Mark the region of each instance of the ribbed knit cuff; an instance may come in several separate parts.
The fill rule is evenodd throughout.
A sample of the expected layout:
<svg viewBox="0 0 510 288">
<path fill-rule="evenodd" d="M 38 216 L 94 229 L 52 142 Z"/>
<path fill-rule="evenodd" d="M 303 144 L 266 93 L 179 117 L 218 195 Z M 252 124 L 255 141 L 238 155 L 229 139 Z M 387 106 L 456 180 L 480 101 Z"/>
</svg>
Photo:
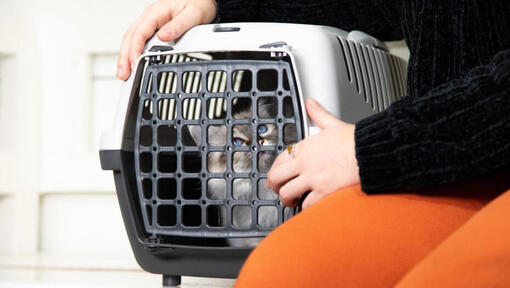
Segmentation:
<svg viewBox="0 0 510 288">
<path fill-rule="evenodd" d="M 355 147 L 359 170 L 360 179 L 362 190 L 367 193 L 378 193 L 393 189 L 397 189 L 402 186 L 402 182 L 399 163 L 395 152 L 396 146 L 395 140 L 392 135 L 391 122 L 392 122 L 388 111 L 383 111 L 360 121 L 356 124 L 355 135 Z"/>
</svg>

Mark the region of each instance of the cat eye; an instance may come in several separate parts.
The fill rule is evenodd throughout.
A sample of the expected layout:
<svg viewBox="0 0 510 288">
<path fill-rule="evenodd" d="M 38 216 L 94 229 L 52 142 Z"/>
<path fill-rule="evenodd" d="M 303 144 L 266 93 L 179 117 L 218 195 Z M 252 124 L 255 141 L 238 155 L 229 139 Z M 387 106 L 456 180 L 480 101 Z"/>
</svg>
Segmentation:
<svg viewBox="0 0 510 288">
<path fill-rule="evenodd" d="M 240 138 L 234 138 L 232 142 L 234 146 L 241 146 L 246 142 Z"/>
<path fill-rule="evenodd" d="M 257 130 L 258 132 L 258 134 L 263 134 L 267 132 L 268 130 L 267 126 L 265 125 L 260 125 Z"/>
</svg>

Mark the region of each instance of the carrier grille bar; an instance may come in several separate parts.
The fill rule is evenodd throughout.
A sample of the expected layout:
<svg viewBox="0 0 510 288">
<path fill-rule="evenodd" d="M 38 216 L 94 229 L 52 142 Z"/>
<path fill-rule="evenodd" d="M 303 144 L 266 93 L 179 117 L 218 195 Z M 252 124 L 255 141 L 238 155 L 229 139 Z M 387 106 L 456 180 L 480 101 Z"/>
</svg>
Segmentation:
<svg viewBox="0 0 510 288">
<path fill-rule="evenodd" d="M 159 56 L 163 58 L 162 64 L 189 62 L 192 61 L 207 61 L 213 59 L 210 55 L 202 53 L 190 53 L 185 55 L 169 55 Z M 221 93 L 226 91 L 226 75 L 222 74 L 220 70 L 208 75 L 208 90 L 215 93 Z M 201 83 L 200 73 L 192 71 L 183 76 L 183 87 L 185 93 L 197 93 Z M 158 89 L 166 94 L 176 93 L 177 89 L 177 78 L 174 73 L 167 73 L 162 73 Z M 190 99 L 184 101 L 183 112 L 184 119 L 199 119 L 201 111 L 201 100 Z M 167 99 L 158 104 L 158 113 L 161 115 L 163 120 L 170 120 L 175 119 L 176 108 L 174 99 Z M 217 101 L 214 99 L 212 104 L 209 108 L 208 114 L 210 118 L 217 117 L 221 117 L 222 113 L 226 113 L 227 105 L 223 100 Z M 238 91 L 241 84 L 244 71 L 235 71 L 233 78 L 233 90 Z M 146 90 L 147 94 L 152 88 L 152 77 Z M 144 68 L 144 74 L 150 62 L 147 61 Z"/>
<path fill-rule="evenodd" d="M 276 196 L 270 199 L 259 196 L 267 175 L 258 166 L 260 153 L 277 153 L 284 150 L 287 145 L 283 137 L 290 126 L 295 130 L 297 142 L 303 138 L 303 129 L 298 97 L 290 64 L 283 60 L 207 60 L 189 55 L 167 55 L 155 62 L 147 58 L 140 91 L 135 134 L 135 172 L 145 231 L 154 237 L 158 235 L 194 237 L 257 237 L 266 235 L 275 227 L 265 227 L 260 224 L 259 210 L 274 209 L 280 223 L 293 214 L 292 210 L 281 205 Z M 248 146 L 232 146 L 234 125 L 250 126 L 253 139 L 257 139 L 257 127 L 263 125 L 274 125 L 278 132 L 276 145 L 264 145 L 255 140 Z M 225 199 L 209 199 L 206 194 L 208 180 L 225 179 L 226 193 Z M 232 212 L 240 206 L 251 210 L 251 226 L 242 228 L 236 227 L 232 221 Z M 226 144 L 222 146 L 212 145 L 208 142 L 208 127 L 220 125 L 226 127 Z M 226 170 L 220 173 L 208 170 L 208 153 L 224 152 L 226 159 Z M 253 194 L 252 200 L 237 199 L 233 196 L 236 180 L 249 180 Z M 251 169 L 247 171 L 236 171 L 233 166 L 233 158 L 237 152 L 250 153 Z M 257 105 L 262 98 L 273 100 L 277 108 L 274 117 L 260 117 Z M 233 114 L 233 105 L 242 101 L 251 101 L 251 116 L 245 119 L 237 119 Z M 201 126 L 201 143 L 195 145 L 186 144 L 187 126 Z M 215 208 L 226 216 L 226 223 L 221 227 L 211 224 L 208 215 L 210 208 Z M 267 80 L 258 80 L 264 71 L 275 71 L 275 88 L 266 89 Z M 284 102 L 290 103 L 293 112 L 284 111 Z M 252 85 L 246 90 L 242 86 L 245 79 Z M 193 160 L 195 166 L 185 166 Z M 201 191 L 195 192 L 192 188 L 196 186 Z"/>
</svg>

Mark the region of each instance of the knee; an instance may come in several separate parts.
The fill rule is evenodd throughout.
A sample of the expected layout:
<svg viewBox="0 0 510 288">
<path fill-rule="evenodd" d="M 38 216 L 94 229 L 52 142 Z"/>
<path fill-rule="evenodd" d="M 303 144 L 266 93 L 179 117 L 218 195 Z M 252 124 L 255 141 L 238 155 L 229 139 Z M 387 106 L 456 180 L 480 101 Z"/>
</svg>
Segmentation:
<svg viewBox="0 0 510 288">
<path fill-rule="evenodd" d="M 291 268 L 287 265 L 291 260 L 288 258 L 292 258 L 292 254 L 297 254 L 297 251 L 289 252 L 286 248 L 285 239 L 289 239 L 285 236 L 285 232 L 279 232 L 280 228 L 282 228 L 288 223 L 286 223 L 268 235 L 251 253 L 244 264 L 237 280 L 235 287 L 267 287 L 280 286 L 285 287 L 289 284 L 286 282 L 278 283 L 285 280 L 280 277 L 286 277 L 283 270 Z"/>
<path fill-rule="evenodd" d="M 335 221 L 323 221 L 330 216 L 331 209 L 323 205 L 328 205 L 326 201 L 313 206 L 281 225 L 268 235 L 249 256 L 244 265 L 237 280 L 236 287 L 273 287 L 282 286 L 307 287 L 304 282 L 309 283 L 311 287 L 315 286 L 313 280 L 316 275 L 322 275 L 323 272 L 328 270 L 328 258 L 324 255 L 331 251 L 342 251 L 341 247 L 337 246 L 331 235 Z"/>
</svg>

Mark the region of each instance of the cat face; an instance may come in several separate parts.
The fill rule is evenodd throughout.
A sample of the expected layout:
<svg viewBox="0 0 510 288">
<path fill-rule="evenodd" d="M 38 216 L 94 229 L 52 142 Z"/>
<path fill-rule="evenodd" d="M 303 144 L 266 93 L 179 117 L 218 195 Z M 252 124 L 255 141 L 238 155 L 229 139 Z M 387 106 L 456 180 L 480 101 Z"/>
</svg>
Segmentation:
<svg viewBox="0 0 510 288">
<path fill-rule="evenodd" d="M 234 125 L 232 132 L 232 146 L 236 147 L 251 146 L 253 141 L 252 125 Z M 257 141 L 259 145 L 276 145 L 278 142 L 278 134 L 277 127 L 272 124 L 262 124 L 257 127 Z M 252 168 L 252 152 L 242 151 L 238 151 L 233 153 L 233 170 L 240 173 L 247 172 L 251 172 Z M 223 152 L 212 152 L 208 154 L 208 168 L 209 172 L 218 173 L 226 172 L 226 154 Z M 226 144 L 226 126 L 209 126 L 208 131 L 208 144 L 214 146 L 222 146 Z M 267 172 L 273 161 L 276 155 L 273 151 L 262 151 L 257 154 L 259 158 L 258 165 L 259 172 Z M 201 129 L 197 126 L 189 126 L 190 133 L 193 137 L 196 143 L 201 143 Z"/>
<path fill-rule="evenodd" d="M 265 173 L 269 170 L 276 157 L 276 153 L 272 151 L 262 151 L 258 153 L 249 151 L 237 151 L 233 153 L 233 171 L 239 173 L 248 173 L 252 171 L 253 156 L 258 157 L 257 162 L 259 172 Z M 252 146 L 253 138 L 252 125 L 234 125 L 232 129 L 232 147 Z M 277 126 L 271 124 L 262 124 L 257 127 L 257 136 L 256 140 L 259 145 L 276 145 L 278 140 Z M 207 159 L 207 168 L 209 172 L 216 173 L 224 173 L 226 170 L 226 152 L 209 152 Z M 209 145 L 218 146 L 222 146 L 226 144 L 226 127 L 222 125 L 212 125 L 208 127 L 208 141 Z M 236 199 L 242 199 L 247 200 L 252 198 L 251 179 L 244 179 L 239 181 L 234 181 L 233 186 L 233 197 Z M 207 194 L 210 199 L 218 199 L 219 195 L 223 195 L 226 188 L 224 182 L 216 181 L 209 181 Z M 191 134 L 198 146 L 201 142 L 201 129 L 197 126 L 188 126 Z"/>
<path fill-rule="evenodd" d="M 198 126 L 188 126 L 190 134 L 198 146 L 205 144 L 213 146 L 251 147 L 255 142 L 262 146 L 269 146 L 278 145 L 278 127 L 274 124 L 260 124 L 254 128 L 251 124 L 237 124 L 232 127 L 232 142 L 227 144 L 227 130 L 225 125 L 210 125 L 207 129 L 207 139 L 202 144 L 202 129 Z M 277 155 L 276 151 L 250 151 L 234 151 L 232 158 L 233 171 L 239 173 L 249 173 L 254 168 L 263 173 L 268 172 Z M 263 227 L 276 227 L 278 220 L 276 212 L 262 210 L 258 212 L 258 219 L 251 219 L 251 207 L 245 206 L 235 206 L 239 208 L 232 211 L 232 225 L 239 227 L 249 227 L 254 220 Z M 253 200 L 255 192 L 251 178 L 236 178 L 232 183 L 232 198 L 239 200 Z M 207 183 L 207 198 L 216 200 L 225 199 L 226 195 L 226 179 L 212 178 Z M 224 173 L 226 169 L 226 152 L 209 152 L 207 158 L 207 168 L 210 173 Z M 274 105 L 262 101 L 258 106 L 258 116 L 263 119 L 275 119 Z M 237 239 L 233 238 L 228 241 L 233 246 L 256 246 L 260 238 Z M 277 199 L 276 194 L 262 185 L 264 189 L 260 189 L 261 180 L 258 184 L 259 197 L 266 199 Z M 296 131 L 287 131 L 283 128 L 284 144 L 296 143 Z M 250 109 L 238 111 L 233 115 L 233 119 L 251 119 Z M 219 222 L 224 225 L 226 220 L 224 215 L 220 217 Z M 257 157 L 255 162 L 258 167 L 253 167 L 253 157 Z"/>
<path fill-rule="evenodd" d="M 261 146 L 270 145 L 278 145 L 278 129 L 276 125 L 272 124 L 261 124 L 256 127 L 256 140 L 253 136 L 252 125 L 234 125 L 232 129 L 232 143 L 228 143 L 234 147 L 251 146 L 254 140 Z M 275 151 L 259 151 L 261 152 L 235 151 L 232 159 L 234 172 L 245 173 L 252 171 L 252 157 L 258 157 L 256 162 L 258 170 L 263 173 L 268 172 L 277 155 Z M 227 145 L 227 136 L 226 126 L 222 125 L 212 125 L 207 128 L 207 144 L 214 146 L 222 146 Z M 209 172 L 216 173 L 222 173 L 226 171 L 226 152 L 210 152 L 208 155 L 207 167 Z M 275 114 L 273 110 L 275 106 L 267 102 L 263 102 L 258 108 L 260 118 L 267 118 L 271 115 Z M 201 145 L 201 128 L 197 126 L 188 126 L 190 134 L 197 145 Z M 284 131 L 285 143 L 292 143 L 296 142 L 296 135 L 295 131 Z M 238 111 L 232 116 L 236 119 L 243 119 L 248 118 L 251 114 L 248 108 L 245 110 Z"/>
</svg>

